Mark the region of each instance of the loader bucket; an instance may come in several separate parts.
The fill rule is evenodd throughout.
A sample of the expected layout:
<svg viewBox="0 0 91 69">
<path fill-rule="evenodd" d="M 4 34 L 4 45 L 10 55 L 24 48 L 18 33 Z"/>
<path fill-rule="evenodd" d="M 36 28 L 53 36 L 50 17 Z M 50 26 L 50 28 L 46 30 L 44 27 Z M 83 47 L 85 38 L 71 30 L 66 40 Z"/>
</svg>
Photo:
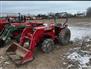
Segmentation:
<svg viewBox="0 0 91 69">
<path fill-rule="evenodd" d="M 31 50 L 29 50 L 25 48 L 22 46 L 21 46 L 18 44 L 14 42 L 13 42 L 7 50 L 6 53 L 9 58 L 17 65 L 24 64 L 26 62 L 33 60 L 33 56 Z"/>
</svg>

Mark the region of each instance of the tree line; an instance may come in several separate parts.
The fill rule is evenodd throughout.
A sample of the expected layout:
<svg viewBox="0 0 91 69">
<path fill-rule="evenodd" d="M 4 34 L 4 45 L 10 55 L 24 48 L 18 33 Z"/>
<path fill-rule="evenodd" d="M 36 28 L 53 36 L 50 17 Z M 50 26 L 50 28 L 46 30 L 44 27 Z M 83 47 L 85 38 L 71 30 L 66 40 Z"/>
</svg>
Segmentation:
<svg viewBox="0 0 91 69">
<path fill-rule="evenodd" d="M 50 17 L 51 18 L 55 16 L 60 17 L 91 17 L 91 7 L 88 7 L 86 11 L 86 12 L 81 13 L 79 12 L 74 14 L 68 13 L 67 12 L 67 16 L 63 14 L 62 13 L 64 12 L 56 13 L 49 13 L 48 15 L 42 14 L 38 14 L 36 17 L 40 18 L 38 17 L 46 18 Z"/>
</svg>

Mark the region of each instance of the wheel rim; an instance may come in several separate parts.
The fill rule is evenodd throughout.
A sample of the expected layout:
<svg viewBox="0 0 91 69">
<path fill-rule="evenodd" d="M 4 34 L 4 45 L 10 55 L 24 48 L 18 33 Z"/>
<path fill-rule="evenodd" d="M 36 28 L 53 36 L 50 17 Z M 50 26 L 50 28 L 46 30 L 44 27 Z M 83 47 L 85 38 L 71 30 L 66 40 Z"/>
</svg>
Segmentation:
<svg viewBox="0 0 91 69">
<path fill-rule="evenodd" d="M 54 45 L 52 41 L 52 43 L 50 42 L 46 42 L 46 44 L 44 45 L 42 45 L 42 51 L 48 53 L 53 50 Z"/>
</svg>

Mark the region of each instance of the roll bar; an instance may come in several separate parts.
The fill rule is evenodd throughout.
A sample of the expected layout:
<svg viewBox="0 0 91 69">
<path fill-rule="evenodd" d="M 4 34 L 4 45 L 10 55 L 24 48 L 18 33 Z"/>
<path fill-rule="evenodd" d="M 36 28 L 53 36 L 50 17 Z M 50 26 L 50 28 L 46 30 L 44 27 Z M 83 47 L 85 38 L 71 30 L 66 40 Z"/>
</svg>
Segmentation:
<svg viewBox="0 0 91 69">
<path fill-rule="evenodd" d="M 64 19 L 65 17 L 65 22 L 61 25 L 65 26 L 68 21 L 68 16 L 67 12 L 61 12 L 65 15 Z M 58 23 L 56 22 L 57 20 L 57 16 L 54 16 L 54 23 Z"/>
</svg>

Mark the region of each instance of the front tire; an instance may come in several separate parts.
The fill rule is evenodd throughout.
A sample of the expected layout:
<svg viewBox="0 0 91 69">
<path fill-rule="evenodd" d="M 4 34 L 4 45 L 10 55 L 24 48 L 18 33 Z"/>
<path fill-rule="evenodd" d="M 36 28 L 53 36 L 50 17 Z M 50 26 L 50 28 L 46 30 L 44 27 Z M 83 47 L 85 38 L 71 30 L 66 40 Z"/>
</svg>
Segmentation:
<svg viewBox="0 0 91 69">
<path fill-rule="evenodd" d="M 45 39 L 42 43 L 42 47 L 41 48 L 44 53 L 48 53 L 52 51 L 53 50 L 55 46 L 54 45 L 54 41 L 51 39 Z"/>
<path fill-rule="evenodd" d="M 61 43 L 63 45 L 67 45 L 69 43 L 71 35 L 70 29 L 66 28 L 62 30 L 61 31 L 58 36 L 59 43 Z"/>
</svg>

